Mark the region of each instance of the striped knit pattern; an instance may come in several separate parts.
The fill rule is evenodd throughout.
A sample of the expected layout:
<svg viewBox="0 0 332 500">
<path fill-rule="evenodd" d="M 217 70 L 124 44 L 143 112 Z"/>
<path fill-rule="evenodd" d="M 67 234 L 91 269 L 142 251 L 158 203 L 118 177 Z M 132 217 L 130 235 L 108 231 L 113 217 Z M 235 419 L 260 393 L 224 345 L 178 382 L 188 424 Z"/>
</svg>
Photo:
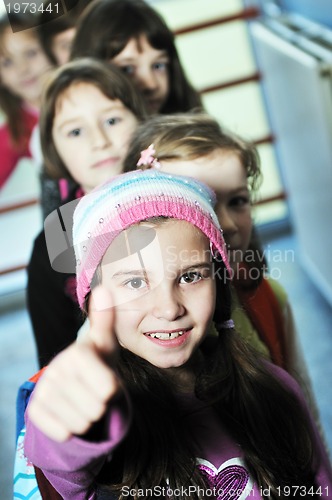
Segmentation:
<svg viewBox="0 0 332 500">
<path fill-rule="evenodd" d="M 151 217 L 163 216 L 187 221 L 201 230 L 211 242 L 213 250 L 220 255 L 226 267 L 230 271 L 226 253 L 226 249 L 220 226 L 213 208 L 215 201 L 215 195 L 206 185 L 192 178 L 183 176 L 176 176 L 151 169 L 143 171 L 139 170 L 117 176 L 82 198 L 74 211 L 73 237 L 76 259 L 77 287 L 77 294 L 80 307 L 83 307 L 85 298 L 89 291 L 93 276 L 107 249 L 116 236 L 127 228 Z"/>
</svg>

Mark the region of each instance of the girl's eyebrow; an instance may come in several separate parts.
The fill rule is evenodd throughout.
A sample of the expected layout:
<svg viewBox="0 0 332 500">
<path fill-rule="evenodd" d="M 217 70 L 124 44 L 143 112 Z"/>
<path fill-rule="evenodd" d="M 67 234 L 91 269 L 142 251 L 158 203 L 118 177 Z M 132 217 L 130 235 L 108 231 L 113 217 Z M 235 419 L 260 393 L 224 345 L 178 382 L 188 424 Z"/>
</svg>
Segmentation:
<svg viewBox="0 0 332 500">
<path fill-rule="evenodd" d="M 145 277 L 149 275 L 149 271 L 146 269 L 139 268 L 139 269 L 120 270 L 113 274 L 111 278 L 112 279 L 120 278 L 124 276 L 132 276 Z M 179 268 L 179 274 L 184 273 L 195 269 L 211 269 L 213 263 L 209 262 L 199 262 L 198 264 L 194 263 L 184 267 Z"/>
<path fill-rule="evenodd" d="M 244 184 L 243 186 L 239 186 L 232 189 L 226 190 L 225 188 L 225 192 L 227 192 L 227 194 L 237 194 L 243 192 L 249 193 L 250 191 L 248 187 L 248 185 Z M 223 191 L 221 188 L 220 192 L 222 193 Z"/>
<path fill-rule="evenodd" d="M 249 191 L 249 189 L 247 184 L 243 184 L 242 186 L 239 186 L 235 188 L 230 190 L 230 192 L 235 193 L 243 191 Z"/>
<path fill-rule="evenodd" d="M 194 269 L 200 269 L 205 268 L 211 269 L 212 265 L 212 263 L 210 262 L 201 262 L 199 263 L 195 263 L 181 268 L 180 272 L 183 273 L 187 272 Z"/>
<path fill-rule="evenodd" d="M 120 53 L 119 56 L 114 57 L 112 60 L 121 62 L 122 63 L 136 62 L 136 57 L 129 56 L 121 57 L 120 58 Z M 169 56 L 166 50 L 163 50 L 153 58 L 156 59 L 162 57 L 169 58 Z"/>
<path fill-rule="evenodd" d="M 141 276 L 145 277 L 147 273 L 148 272 L 144 269 L 140 268 L 141 269 L 123 270 L 118 271 L 112 275 L 111 279 L 117 278 L 125 276 L 137 276 L 141 277 Z"/>
</svg>

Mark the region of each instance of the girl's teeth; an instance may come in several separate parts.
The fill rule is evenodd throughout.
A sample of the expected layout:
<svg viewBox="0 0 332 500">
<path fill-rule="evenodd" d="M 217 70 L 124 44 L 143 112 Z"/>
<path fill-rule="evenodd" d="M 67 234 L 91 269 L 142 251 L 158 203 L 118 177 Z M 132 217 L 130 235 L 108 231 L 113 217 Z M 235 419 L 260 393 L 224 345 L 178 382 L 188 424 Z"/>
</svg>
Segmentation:
<svg viewBox="0 0 332 500">
<path fill-rule="evenodd" d="M 149 335 L 153 338 L 157 338 L 163 340 L 167 340 L 174 339 L 182 335 L 183 335 L 184 331 L 178 331 L 180 332 L 164 333 L 154 333 Z"/>
</svg>

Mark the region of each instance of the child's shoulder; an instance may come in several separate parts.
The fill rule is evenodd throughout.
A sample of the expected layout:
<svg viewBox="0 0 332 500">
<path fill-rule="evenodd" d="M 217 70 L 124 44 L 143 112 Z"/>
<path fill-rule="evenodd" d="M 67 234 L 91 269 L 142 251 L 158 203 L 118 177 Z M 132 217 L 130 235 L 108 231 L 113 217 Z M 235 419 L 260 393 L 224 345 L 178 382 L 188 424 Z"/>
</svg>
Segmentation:
<svg viewBox="0 0 332 500">
<path fill-rule="evenodd" d="M 288 302 L 288 296 L 286 291 L 280 283 L 280 282 L 274 279 L 267 275 L 262 279 L 266 280 L 267 284 L 270 285 L 271 288 L 278 302 L 281 309 L 284 310 Z"/>
<path fill-rule="evenodd" d="M 303 405 L 305 405 L 303 392 L 299 384 L 295 378 L 288 372 L 283 368 L 269 361 L 264 361 L 266 364 L 270 372 L 275 378 L 281 382 L 284 387 L 298 398 Z"/>
<path fill-rule="evenodd" d="M 7 120 L 5 115 L 3 111 L 0 108 L 0 127 L 1 127 L 7 123 Z"/>
<path fill-rule="evenodd" d="M 24 427 L 24 416 L 27 405 L 31 395 L 34 389 L 36 384 L 44 372 L 46 368 L 45 366 L 27 380 L 19 387 L 17 395 L 16 404 L 16 431 L 17 433 L 16 438 L 18 438 L 20 433 Z"/>
</svg>

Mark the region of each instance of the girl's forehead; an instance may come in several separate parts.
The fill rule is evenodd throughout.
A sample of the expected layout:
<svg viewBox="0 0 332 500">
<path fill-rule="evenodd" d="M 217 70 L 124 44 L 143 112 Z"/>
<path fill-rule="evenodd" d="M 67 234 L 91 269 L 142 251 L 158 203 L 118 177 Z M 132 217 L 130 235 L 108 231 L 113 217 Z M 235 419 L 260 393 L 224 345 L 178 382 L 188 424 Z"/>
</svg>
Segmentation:
<svg viewBox="0 0 332 500">
<path fill-rule="evenodd" d="M 14 33 L 13 33 L 11 28 L 7 27 L 0 35 L 0 56 L 8 56 L 15 55 L 16 51 L 21 51 L 26 49 L 26 43 L 32 42 L 39 45 L 39 41 L 37 35 L 30 30 L 26 30 Z"/>
<path fill-rule="evenodd" d="M 65 88 L 60 89 L 56 97 L 56 111 L 60 110 L 62 106 L 64 101 L 69 100 L 76 100 L 80 98 L 85 100 L 88 93 L 93 94 L 99 94 L 109 101 L 115 102 L 117 99 L 112 99 L 105 94 L 99 86 L 97 82 L 89 82 L 82 80 L 76 80 L 68 84 Z"/>
<path fill-rule="evenodd" d="M 219 169 L 228 159 L 239 159 L 239 156 L 237 152 L 232 150 L 216 147 L 209 152 L 205 152 L 200 155 L 197 151 L 194 156 L 189 147 L 187 151 L 181 151 L 178 158 L 174 158 L 167 160 L 161 160 L 161 168 L 163 171 L 181 175 L 186 175 L 198 178 L 202 175 L 210 170 Z M 174 156 L 174 149 L 173 154 Z"/>
<path fill-rule="evenodd" d="M 170 218 L 161 221 L 153 222 L 148 221 L 136 224 L 124 230 L 116 236 L 108 248 L 102 260 L 103 264 L 117 263 L 122 265 L 125 261 L 130 265 L 135 257 L 141 256 L 148 268 L 152 269 L 161 265 L 162 260 L 175 266 L 194 264 L 202 260 L 209 262 L 211 257 L 209 241 L 206 235 L 202 233 L 198 227 L 188 221 Z"/>
</svg>

